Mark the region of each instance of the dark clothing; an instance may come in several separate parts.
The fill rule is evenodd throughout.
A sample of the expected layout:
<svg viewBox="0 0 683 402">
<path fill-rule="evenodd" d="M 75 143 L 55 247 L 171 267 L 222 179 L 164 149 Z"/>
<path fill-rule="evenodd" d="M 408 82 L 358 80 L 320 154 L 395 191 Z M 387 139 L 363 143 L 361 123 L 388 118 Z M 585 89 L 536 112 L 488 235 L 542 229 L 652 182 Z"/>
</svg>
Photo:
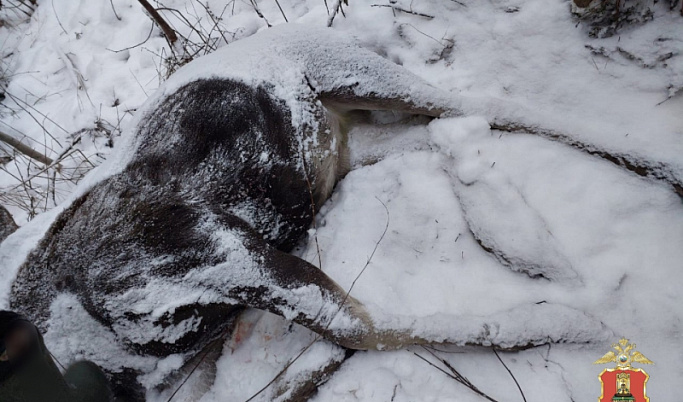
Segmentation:
<svg viewBox="0 0 683 402">
<path fill-rule="evenodd" d="M 109 402 L 112 397 L 105 375 L 93 362 L 77 362 L 71 365 L 63 377 L 60 372 L 45 345 L 42 337 L 31 323 L 16 313 L 5 311 L 0 311 L 0 355 L 4 357 L 0 362 L 0 401 L 5 402 Z M 12 333 L 20 330 L 29 335 L 28 348 L 22 351 L 19 356 L 6 354 L 11 346 L 8 341 Z"/>
</svg>

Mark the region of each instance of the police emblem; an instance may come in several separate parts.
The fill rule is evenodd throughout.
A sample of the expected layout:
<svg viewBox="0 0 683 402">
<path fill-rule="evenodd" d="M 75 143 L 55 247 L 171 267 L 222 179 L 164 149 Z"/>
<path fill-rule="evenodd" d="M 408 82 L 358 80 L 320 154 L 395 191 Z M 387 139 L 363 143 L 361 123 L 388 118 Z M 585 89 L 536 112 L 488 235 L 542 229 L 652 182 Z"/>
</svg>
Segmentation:
<svg viewBox="0 0 683 402">
<path fill-rule="evenodd" d="M 643 370 L 639 368 L 632 368 L 631 363 L 651 364 L 655 364 L 639 352 L 634 350 L 636 346 L 635 344 L 630 344 L 628 339 L 622 338 L 618 343 L 612 345 L 616 352 L 610 351 L 592 364 L 597 364 L 616 363 L 616 368 L 612 369 L 604 369 L 599 376 L 602 387 L 602 393 L 597 402 L 649 402 L 649 398 L 646 395 L 646 384 L 649 379 L 649 375 Z"/>
</svg>

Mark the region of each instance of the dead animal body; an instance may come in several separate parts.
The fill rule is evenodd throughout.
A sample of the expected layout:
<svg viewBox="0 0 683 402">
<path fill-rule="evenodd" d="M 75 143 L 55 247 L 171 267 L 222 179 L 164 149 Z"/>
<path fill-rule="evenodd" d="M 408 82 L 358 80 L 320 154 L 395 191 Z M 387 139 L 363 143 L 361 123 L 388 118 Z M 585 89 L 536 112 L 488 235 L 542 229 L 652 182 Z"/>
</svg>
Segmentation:
<svg viewBox="0 0 683 402">
<path fill-rule="evenodd" d="M 314 65 L 335 61 L 322 58 L 293 62 L 326 74 L 325 68 L 336 68 L 352 76 L 389 74 L 395 94 L 362 93 L 351 85 L 326 87 L 325 78 L 301 73 L 294 78 L 293 98 L 278 96 L 279 82 L 245 82 L 237 78 L 209 77 L 189 80 L 161 96 L 145 114 L 136 128 L 134 153 L 123 170 L 97 183 L 63 211 L 20 269 L 11 293 L 11 307 L 29 316 L 41 328 L 47 330 L 51 304 L 60 293 L 74 294 L 90 316 L 112 330 L 125 346 L 142 355 L 164 356 L 176 353 L 195 354 L 227 328 L 243 307 L 257 308 L 285 316 L 343 346 L 356 349 L 376 348 L 380 344 L 397 346 L 408 341 L 408 337 L 376 330 L 362 305 L 350 297 L 321 270 L 288 253 L 311 225 L 313 213 L 329 196 L 344 167 L 344 138 L 347 112 L 353 109 L 380 109 L 436 116 L 444 112 L 430 104 L 412 101 L 410 83 L 417 78 L 373 54 L 342 42 L 348 57 L 346 65 Z M 143 396 L 130 371 L 114 372 L 108 367 L 116 393 L 129 399 Z M 310 50 L 296 32 L 290 32 L 289 55 L 297 57 L 297 50 Z"/>
<path fill-rule="evenodd" d="M 271 29 L 235 43 L 183 67 L 147 103 L 119 158 L 119 168 L 99 169 L 99 177 L 61 213 L 19 269 L 11 292 L 11 308 L 26 315 L 45 331 L 55 325 L 55 299 L 68 294 L 124 348 L 140 356 L 164 357 L 175 354 L 189 360 L 231 327 L 236 316 L 246 307 L 270 311 L 300 324 L 345 347 L 355 349 L 395 348 L 415 342 L 450 341 L 448 333 L 434 339 L 419 338 L 406 330 L 377 328 L 365 307 L 316 267 L 288 253 L 311 226 L 314 212 L 326 201 L 345 169 L 345 135 L 353 110 L 385 110 L 433 116 L 458 108 L 457 103 L 406 70 L 325 29 L 314 34 L 293 25 Z M 144 398 L 145 387 L 138 382 L 140 370 L 100 358 L 118 396 L 130 401 Z M 557 338 L 541 333 L 537 339 L 524 338 L 522 347 Z M 470 343 L 492 344 L 487 329 Z M 452 340 L 462 343 L 462 333 Z"/>
</svg>

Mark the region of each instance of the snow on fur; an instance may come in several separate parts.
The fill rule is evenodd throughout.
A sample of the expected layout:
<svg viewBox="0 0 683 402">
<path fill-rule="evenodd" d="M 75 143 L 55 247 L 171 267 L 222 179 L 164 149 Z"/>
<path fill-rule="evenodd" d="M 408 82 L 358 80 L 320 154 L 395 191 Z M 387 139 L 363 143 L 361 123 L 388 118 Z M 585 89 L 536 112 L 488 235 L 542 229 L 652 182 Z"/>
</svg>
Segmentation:
<svg viewBox="0 0 683 402">
<path fill-rule="evenodd" d="M 391 228 L 353 292 L 385 326 L 410 327 L 418 333 L 482 336 L 485 323 L 491 336 L 512 341 L 548 332 L 558 340 L 593 339 L 590 345 L 556 345 L 502 355 L 530 400 L 588 400 L 599 395 L 598 368 L 590 365 L 621 334 L 632 339 L 656 365 L 650 368 L 649 397 L 672 401 L 676 396 L 672 387 L 683 368 L 674 350 L 682 341 L 681 322 L 680 270 L 683 216 L 679 198 L 663 184 L 626 173 L 610 163 L 541 138 L 488 131 L 483 118 L 437 120 L 428 127 L 399 124 L 355 130 L 350 141 L 355 170 L 347 176 L 317 219 L 323 269 L 346 289 L 364 265 L 385 224 L 385 213 L 376 196 L 388 205 Z M 334 30 L 346 36 L 357 36 L 362 44 L 444 90 L 471 100 L 462 108 L 490 119 L 494 115 L 571 133 L 576 139 L 644 160 L 666 163 L 681 178 L 682 99 L 677 96 L 655 107 L 682 83 L 683 35 L 680 18 L 659 1 L 652 23 L 623 29 L 619 36 L 592 40 L 570 15 L 568 0 L 486 2 L 418 2 L 413 10 L 435 16 L 431 20 L 381 7 L 365 0 L 353 3 L 335 20 Z M 155 53 L 165 45 L 156 32 L 144 47 L 112 53 L 145 40 L 151 23 L 134 0 L 115 0 L 113 4 L 122 19 L 117 21 L 108 3 L 57 1 L 40 1 L 32 20 L 16 29 L 0 28 L 8 50 L 14 52 L 9 92 L 27 99 L 71 133 L 92 123 L 99 113 L 112 122 L 117 118 L 116 98 L 140 119 L 141 106 L 158 85 Z M 321 1 L 281 2 L 286 15 L 298 24 L 304 46 L 286 51 L 300 55 L 289 65 L 271 65 L 268 53 L 279 51 L 277 34 L 267 33 L 269 43 L 242 40 L 266 26 L 249 5 L 237 2 L 234 15 L 226 16 L 226 24 L 234 33 L 235 47 L 222 51 L 238 67 L 221 67 L 220 56 L 208 56 L 201 72 L 182 68 L 149 103 L 197 75 L 231 76 L 249 82 L 275 76 L 282 97 L 296 104 L 295 94 L 311 90 L 298 74 L 305 65 L 321 61 L 306 54 L 312 40 L 327 33 L 319 28 L 328 18 Z M 317 400 L 481 400 L 478 396 L 427 366 L 409 351 L 359 353 L 348 361 L 331 381 L 321 388 Z M 287 321 L 270 316 L 257 325 L 249 341 L 225 349 L 215 384 L 203 400 L 245 399 L 268 382 L 312 337 L 300 327 L 290 331 Z M 61 209 L 93 184 L 122 169 L 135 144 L 125 133 L 106 162 L 61 204 L 27 224 L 19 212 L 21 228 L 0 245 L 0 302 L 4 306 L 16 269 Z M 489 395 L 505 401 L 515 389 L 508 374 L 488 349 L 449 348 L 441 355 Z M 154 365 L 116 349 L 85 319 L 81 326 L 92 334 L 72 345 L 73 338 L 59 336 L 57 321 L 45 339 L 61 361 L 92 357 L 92 350 L 106 350 L 114 361 L 151 369 Z M 2 116 L 2 121 L 41 141 L 42 133 L 25 113 Z M 73 70 L 65 67 L 65 55 L 76 55 L 72 63 L 84 76 L 91 104 L 75 84 Z M 671 52 L 673 57 L 648 69 L 625 57 L 616 47 L 638 55 L 648 64 Z M 66 297 L 54 306 L 64 309 L 59 322 L 81 319 Z M 349 42 L 345 40 L 318 53 L 337 62 Z M 284 23 L 275 4 L 260 2 L 262 10 L 272 23 Z M 376 75 L 357 87 L 390 92 Z M 336 356 L 333 346 L 309 351 L 310 359 Z M 474 238 L 505 252 L 498 256 L 485 253 Z M 155 367 L 162 373 L 174 368 L 173 357 Z M 301 253 L 315 263 L 316 246 L 310 246 Z M 293 109 L 299 122 L 310 121 L 306 110 Z M 313 87 L 330 87 L 338 81 L 314 80 Z M 182 10 L 183 0 L 167 2 Z M 606 50 L 598 56 L 585 46 Z M 136 124 L 126 112 L 128 128 Z M 550 280 L 529 277 L 539 273 Z"/>
</svg>

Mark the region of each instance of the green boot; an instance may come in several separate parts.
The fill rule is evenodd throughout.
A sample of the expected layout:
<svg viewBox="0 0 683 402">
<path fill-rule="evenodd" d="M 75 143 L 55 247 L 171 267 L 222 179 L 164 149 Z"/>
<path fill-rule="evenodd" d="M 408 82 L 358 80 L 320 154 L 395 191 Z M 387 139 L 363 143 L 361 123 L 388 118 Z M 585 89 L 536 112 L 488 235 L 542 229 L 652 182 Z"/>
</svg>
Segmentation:
<svg viewBox="0 0 683 402">
<path fill-rule="evenodd" d="M 64 376 L 60 373 L 44 343 L 43 339 L 34 325 L 16 313 L 0 310 L 0 401 L 5 402 L 108 402 L 113 399 L 105 375 L 93 362 L 78 362 L 71 365 Z"/>
<path fill-rule="evenodd" d="M 109 401 L 113 399 L 106 376 L 96 364 L 88 361 L 78 361 L 69 366 L 64 375 L 64 379 L 70 386 L 74 387 L 74 402 L 90 402 Z"/>
</svg>

